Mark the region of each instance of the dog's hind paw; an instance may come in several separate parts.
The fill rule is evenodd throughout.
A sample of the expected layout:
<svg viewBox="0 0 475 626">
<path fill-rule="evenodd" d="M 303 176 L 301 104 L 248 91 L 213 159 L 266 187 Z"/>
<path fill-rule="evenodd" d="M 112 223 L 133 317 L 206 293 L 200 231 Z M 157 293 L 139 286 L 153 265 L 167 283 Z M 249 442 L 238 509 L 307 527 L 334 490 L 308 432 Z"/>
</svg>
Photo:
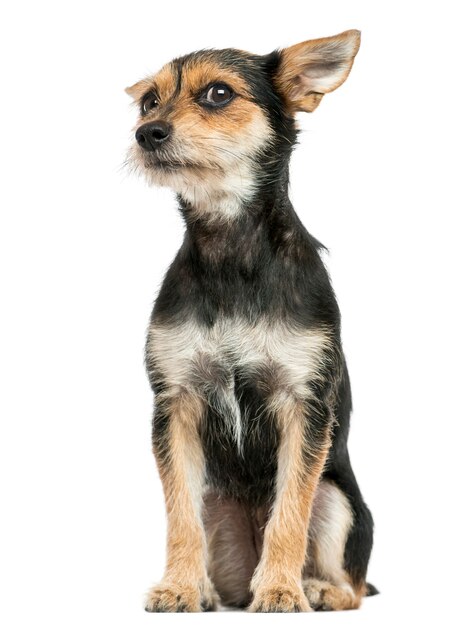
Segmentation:
<svg viewBox="0 0 475 626">
<path fill-rule="evenodd" d="M 333 611 L 355 609 L 359 607 L 360 603 L 360 596 L 355 594 L 349 585 L 342 587 L 338 587 L 327 582 L 314 579 L 308 579 L 303 581 L 303 588 L 312 609 L 322 611 Z"/>
</svg>

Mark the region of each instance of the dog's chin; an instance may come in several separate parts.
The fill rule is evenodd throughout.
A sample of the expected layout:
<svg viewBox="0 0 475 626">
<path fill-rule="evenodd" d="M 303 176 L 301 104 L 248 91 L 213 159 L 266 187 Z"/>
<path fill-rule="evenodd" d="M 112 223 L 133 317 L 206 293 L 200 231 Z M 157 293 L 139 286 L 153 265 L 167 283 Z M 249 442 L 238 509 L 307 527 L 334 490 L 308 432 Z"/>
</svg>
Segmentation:
<svg viewBox="0 0 475 626">
<path fill-rule="evenodd" d="M 141 165 L 145 170 L 150 170 L 160 172 L 175 172 L 187 169 L 193 169 L 199 167 L 198 164 L 188 161 L 179 161 L 163 158 L 159 158 L 154 155 L 148 155 L 140 159 Z"/>
<path fill-rule="evenodd" d="M 212 207 L 215 215 L 227 215 L 236 214 L 240 206 L 251 198 L 256 188 L 256 178 L 250 159 L 247 168 L 243 162 L 225 162 L 211 161 L 201 162 L 184 159 L 176 161 L 164 154 L 146 153 L 134 150 L 130 156 L 129 161 L 136 172 L 140 172 L 147 181 L 149 185 L 169 188 L 202 214 L 208 214 Z"/>
<path fill-rule="evenodd" d="M 147 169 L 154 169 L 158 171 L 175 172 L 184 169 L 191 169 L 199 167 L 197 164 L 191 163 L 180 163 L 171 161 L 163 160 L 156 160 L 153 162 L 146 165 Z"/>
<path fill-rule="evenodd" d="M 154 159 L 147 159 L 146 162 L 143 161 L 137 164 L 147 180 L 151 185 L 168 187 L 179 193 L 188 188 L 203 184 L 208 177 L 213 175 L 211 168 L 205 166 L 197 163 L 187 162 L 180 163 L 171 161 Z"/>
</svg>

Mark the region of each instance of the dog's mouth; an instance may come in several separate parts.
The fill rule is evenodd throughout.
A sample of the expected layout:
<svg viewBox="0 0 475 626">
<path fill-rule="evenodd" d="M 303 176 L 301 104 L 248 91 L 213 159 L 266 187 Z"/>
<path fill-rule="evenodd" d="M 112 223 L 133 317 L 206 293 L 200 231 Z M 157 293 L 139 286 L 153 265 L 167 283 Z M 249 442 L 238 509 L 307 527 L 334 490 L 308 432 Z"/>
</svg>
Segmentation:
<svg viewBox="0 0 475 626">
<path fill-rule="evenodd" d="M 174 169 L 190 167 L 196 167 L 196 164 L 192 163 L 186 162 L 185 163 L 181 162 L 165 160 L 160 160 L 156 159 L 156 167 L 164 169 Z"/>
<path fill-rule="evenodd" d="M 196 170 L 194 171 L 214 169 L 215 168 L 191 161 L 170 159 L 157 154 L 148 154 L 145 159 L 145 169 L 152 169 L 164 172 L 174 172 L 186 170 Z"/>
<path fill-rule="evenodd" d="M 152 168 L 163 170 L 175 170 L 179 169 L 196 167 L 196 164 L 173 161 L 158 159 L 154 159 L 147 163 L 147 167 Z"/>
<path fill-rule="evenodd" d="M 150 168 L 155 169 L 166 171 L 172 171 L 187 168 L 195 168 L 200 166 L 194 162 L 183 160 L 177 160 L 153 153 L 146 155 L 144 160 L 146 168 Z"/>
</svg>

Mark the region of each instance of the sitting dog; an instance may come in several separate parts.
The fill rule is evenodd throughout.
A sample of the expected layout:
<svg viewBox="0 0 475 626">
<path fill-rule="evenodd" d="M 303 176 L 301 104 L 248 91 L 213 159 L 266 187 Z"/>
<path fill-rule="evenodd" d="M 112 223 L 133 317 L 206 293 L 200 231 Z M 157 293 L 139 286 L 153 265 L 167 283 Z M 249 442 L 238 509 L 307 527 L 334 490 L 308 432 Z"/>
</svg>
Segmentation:
<svg viewBox="0 0 475 626">
<path fill-rule="evenodd" d="M 357 608 L 375 589 L 365 581 L 372 544 L 373 523 L 351 468 L 347 447 L 351 405 L 350 384 L 340 339 L 340 312 L 320 253 L 323 246 L 306 231 L 288 198 L 289 160 L 297 138 L 295 113 L 315 110 L 324 95 L 342 85 L 349 73 L 360 44 L 360 33 L 352 29 L 337 36 L 307 41 L 262 57 L 234 49 L 199 51 L 172 61 L 157 73 L 126 89 L 141 110 L 129 161 L 151 182 L 174 189 L 186 226 L 184 241 L 166 275 L 152 312 L 146 348 L 146 365 L 154 395 L 153 450 L 163 486 L 168 518 L 166 569 L 162 581 L 147 594 L 146 609 L 153 612 L 213 610 L 217 601 L 259 612 L 288 612 Z"/>
</svg>

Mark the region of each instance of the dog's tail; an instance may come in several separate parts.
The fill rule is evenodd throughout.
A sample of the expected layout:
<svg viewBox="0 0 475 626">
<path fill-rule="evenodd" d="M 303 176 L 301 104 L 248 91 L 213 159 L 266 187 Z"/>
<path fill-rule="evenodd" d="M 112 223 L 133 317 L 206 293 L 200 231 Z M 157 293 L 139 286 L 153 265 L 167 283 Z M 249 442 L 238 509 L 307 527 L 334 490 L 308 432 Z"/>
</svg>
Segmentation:
<svg viewBox="0 0 475 626">
<path fill-rule="evenodd" d="M 377 595 L 380 593 L 378 589 L 372 584 L 370 583 L 366 583 L 366 596 L 368 597 L 372 596 Z"/>
</svg>

